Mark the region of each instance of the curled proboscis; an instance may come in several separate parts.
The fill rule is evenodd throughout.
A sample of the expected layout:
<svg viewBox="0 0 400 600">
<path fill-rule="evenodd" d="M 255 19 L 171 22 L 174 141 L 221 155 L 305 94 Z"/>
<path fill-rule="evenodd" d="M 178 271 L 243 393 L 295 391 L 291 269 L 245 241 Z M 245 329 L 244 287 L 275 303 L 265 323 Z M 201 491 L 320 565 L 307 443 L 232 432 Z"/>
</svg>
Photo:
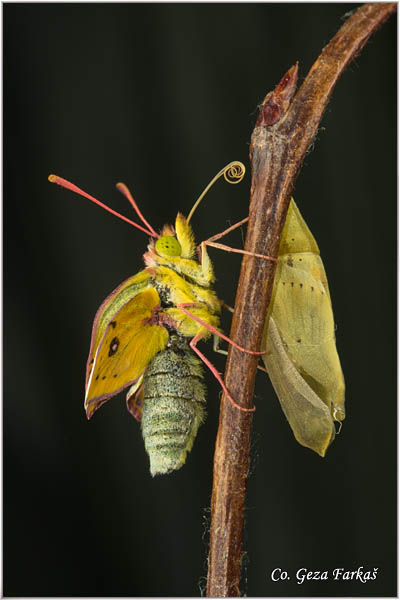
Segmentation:
<svg viewBox="0 0 400 600">
<path fill-rule="evenodd" d="M 246 169 L 244 164 L 239 161 L 234 161 L 227 165 L 223 171 L 223 175 L 225 180 L 229 183 L 234 184 L 240 183 L 243 179 L 245 174 Z"/>
<path fill-rule="evenodd" d="M 245 174 L 246 169 L 244 164 L 239 161 L 233 161 L 227 165 L 222 169 L 217 174 L 210 182 L 195 203 L 192 208 L 187 218 L 188 223 L 193 215 L 197 207 L 205 195 L 215 182 L 223 175 L 224 179 L 229 183 L 234 184 L 241 182 Z"/>
</svg>

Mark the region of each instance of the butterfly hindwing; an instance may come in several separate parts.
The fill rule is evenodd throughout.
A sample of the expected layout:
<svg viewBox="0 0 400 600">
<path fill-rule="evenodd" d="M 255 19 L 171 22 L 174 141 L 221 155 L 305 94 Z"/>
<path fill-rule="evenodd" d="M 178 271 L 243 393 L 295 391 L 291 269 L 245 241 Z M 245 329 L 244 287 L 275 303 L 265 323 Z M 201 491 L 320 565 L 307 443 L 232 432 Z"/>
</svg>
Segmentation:
<svg viewBox="0 0 400 600">
<path fill-rule="evenodd" d="M 130 389 L 127 394 L 126 399 L 126 405 L 128 410 L 135 419 L 140 423 L 142 418 L 143 398 L 144 393 L 143 382 L 143 376 L 138 379 Z"/>
</svg>

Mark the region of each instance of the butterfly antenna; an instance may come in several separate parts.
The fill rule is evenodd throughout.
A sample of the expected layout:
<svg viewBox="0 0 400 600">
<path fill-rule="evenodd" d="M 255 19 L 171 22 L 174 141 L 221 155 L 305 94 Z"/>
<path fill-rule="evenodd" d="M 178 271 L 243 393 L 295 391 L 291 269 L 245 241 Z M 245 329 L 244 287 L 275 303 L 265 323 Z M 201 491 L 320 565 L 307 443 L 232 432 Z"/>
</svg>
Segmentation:
<svg viewBox="0 0 400 600">
<path fill-rule="evenodd" d="M 95 203 L 107 211 L 121 219 L 126 222 L 139 229 L 148 235 L 152 237 L 159 237 L 153 230 L 148 230 L 112 209 L 78 187 L 70 182 L 56 175 L 52 174 L 48 177 L 49 182 L 55 183 L 88 199 Z"/>
<path fill-rule="evenodd" d="M 127 198 L 135 211 L 141 220 L 148 229 L 152 232 L 152 236 L 158 238 L 159 236 L 148 222 L 143 216 L 130 191 L 124 183 L 120 182 L 116 184 L 116 188 Z"/>
<path fill-rule="evenodd" d="M 224 176 L 224 178 L 228 183 L 235 184 L 240 183 L 244 177 L 246 169 L 244 164 L 239 161 L 233 161 L 223 168 L 219 172 L 210 182 L 199 197 L 193 206 L 187 218 L 187 222 L 189 222 L 198 206 L 208 191 L 218 179 L 222 176 Z"/>
</svg>

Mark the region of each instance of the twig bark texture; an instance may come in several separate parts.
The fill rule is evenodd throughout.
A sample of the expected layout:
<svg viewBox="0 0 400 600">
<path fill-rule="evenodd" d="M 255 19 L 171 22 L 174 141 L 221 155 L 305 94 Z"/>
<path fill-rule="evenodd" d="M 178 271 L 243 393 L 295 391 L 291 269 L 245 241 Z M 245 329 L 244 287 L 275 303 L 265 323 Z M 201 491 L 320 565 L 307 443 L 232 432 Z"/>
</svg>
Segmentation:
<svg viewBox="0 0 400 600">
<path fill-rule="evenodd" d="M 324 111 L 337 81 L 347 66 L 359 53 L 369 38 L 396 9 L 396 3 L 369 3 L 356 10 L 323 50 L 296 95 L 297 64 L 290 69 L 273 92 L 269 93 L 261 106 L 251 140 L 250 153 L 252 172 L 249 219 L 245 248 L 249 252 L 277 257 L 281 234 L 294 184 L 307 151 L 315 136 Z M 220 419 L 215 451 L 207 595 L 211 597 L 236 597 L 240 595 L 240 580 L 242 557 L 242 538 L 246 483 L 248 471 L 252 413 L 239 411 L 223 398 L 221 404 Z M 240 345 L 253 350 L 259 350 L 266 312 L 270 300 L 276 263 L 244 256 L 242 264 L 230 337 Z M 230 347 L 226 368 L 225 383 L 231 394 L 242 407 L 251 408 L 258 359 Z"/>
</svg>

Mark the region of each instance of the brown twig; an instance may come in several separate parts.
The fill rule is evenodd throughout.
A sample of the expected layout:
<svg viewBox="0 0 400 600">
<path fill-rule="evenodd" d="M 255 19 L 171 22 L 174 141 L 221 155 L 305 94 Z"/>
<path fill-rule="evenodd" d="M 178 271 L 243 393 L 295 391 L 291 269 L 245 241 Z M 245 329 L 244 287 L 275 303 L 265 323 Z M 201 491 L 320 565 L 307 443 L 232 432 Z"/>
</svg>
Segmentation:
<svg viewBox="0 0 400 600">
<path fill-rule="evenodd" d="M 313 140 L 335 84 L 349 63 L 358 55 L 368 39 L 396 9 L 396 3 L 368 3 L 359 8 L 346 22 L 323 50 L 294 97 L 297 81 L 297 64 L 290 69 L 273 92 L 268 94 L 261 106 L 251 141 L 250 154 L 252 169 L 249 222 L 245 246 L 246 251 L 276 257 L 292 190 L 306 153 Z M 223 398 L 221 408 L 214 462 L 214 478 L 211 507 L 212 514 L 211 521 L 207 596 L 212 597 L 240 596 L 240 579 L 242 556 L 242 540 L 245 493 L 248 470 L 252 415 L 238 410 Z M 276 263 L 244 256 L 242 264 L 230 337 L 240 345 L 253 350 L 259 350 L 265 317 L 271 294 Z M 241 406 L 251 408 L 258 359 L 231 347 L 228 355 L 225 382 L 231 394 Z"/>
</svg>

